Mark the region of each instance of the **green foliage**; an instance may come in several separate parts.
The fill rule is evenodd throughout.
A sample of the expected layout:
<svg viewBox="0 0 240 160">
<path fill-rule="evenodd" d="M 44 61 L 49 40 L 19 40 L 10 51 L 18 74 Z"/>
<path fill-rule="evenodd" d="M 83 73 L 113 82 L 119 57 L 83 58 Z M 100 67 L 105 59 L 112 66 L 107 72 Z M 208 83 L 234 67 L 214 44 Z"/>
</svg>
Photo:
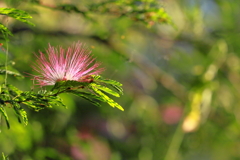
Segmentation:
<svg viewBox="0 0 240 160">
<path fill-rule="evenodd" d="M 9 17 L 11 17 L 15 19 L 30 25 L 34 26 L 35 25 L 28 20 L 29 19 L 33 18 L 26 12 L 25 11 L 13 8 L 0 8 L 0 13 L 1 15 L 5 15 Z"/>
<path fill-rule="evenodd" d="M 4 156 L 6 155 L 2 152 L 2 160 L 9 160 L 8 156 Z"/>
<path fill-rule="evenodd" d="M 26 24 L 33 25 L 29 20 L 31 16 L 26 11 L 37 11 L 39 18 L 34 22 L 40 24 L 33 30 L 29 29 L 22 31 L 20 26 L 15 25 L 16 21 L 3 21 L 0 25 L 0 30 L 5 40 L 12 34 L 9 26 L 13 27 L 14 31 L 13 43 L 9 43 L 8 49 L 12 58 L 19 63 L 17 70 L 8 61 L 0 65 L 1 86 L 0 99 L 0 115 L 9 129 L 11 124 L 11 131 L 5 130 L 0 134 L 0 150 L 5 149 L 11 160 L 14 155 L 21 155 L 16 159 L 79 159 L 78 155 L 82 155 L 81 159 L 95 159 L 87 154 L 99 152 L 101 155 L 113 159 L 158 159 L 155 152 L 164 152 L 166 147 L 165 142 L 163 148 L 157 147 L 163 143 L 154 142 L 155 138 L 162 142 L 169 139 L 167 130 L 175 130 L 164 126 L 166 132 L 162 137 L 159 131 L 162 126 L 157 103 L 153 97 L 166 97 L 161 95 L 166 91 L 156 92 L 158 96 L 150 91 L 135 90 L 135 87 L 151 87 L 153 83 L 149 79 L 153 78 L 162 80 L 163 75 L 158 75 L 154 65 L 148 68 L 148 63 L 144 58 L 144 51 L 134 45 L 141 39 L 145 40 L 143 47 L 148 44 L 147 35 L 152 35 L 149 41 L 153 42 L 154 36 L 158 36 L 158 40 L 165 36 L 171 40 L 167 35 L 162 36 L 159 31 L 153 34 L 149 33 L 148 27 L 159 24 L 174 24 L 160 2 L 153 0 L 125 0 L 108 1 L 104 0 L 96 1 L 71 1 L 75 4 L 59 4 L 46 1 L 32 0 L 10 0 L 13 8 L 17 1 L 18 9 L 12 8 L 1 8 L 0 14 L 17 20 Z M 108 69 L 111 76 L 113 71 L 117 71 L 116 77 L 123 77 L 128 87 L 126 96 L 122 97 L 118 104 L 114 99 L 123 95 L 122 84 L 116 81 L 97 76 L 84 77 L 78 81 L 59 81 L 53 86 L 48 86 L 37 91 L 33 90 L 28 91 L 28 77 L 25 82 L 18 83 L 15 77 L 23 77 L 20 73 L 31 72 L 28 67 L 32 60 L 31 54 L 46 45 L 45 43 L 50 42 L 65 44 L 75 40 L 74 35 L 78 40 L 83 38 L 90 42 L 96 53 L 103 56 L 108 65 L 115 64 Z M 142 68 L 155 73 L 145 79 L 137 78 L 132 74 L 128 75 L 133 67 L 142 66 L 136 63 L 144 63 Z M 87 107 L 75 107 L 73 102 L 68 98 L 69 93 L 81 98 L 99 107 L 93 109 L 91 105 Z M 68 17 L 68 22 L 77 17 L 77 24 L 71 24 L 73 30 L 62 20 Z M 134 56 L 133 48 L 142 52 L 143 59 Z M 91 143 L 97 144 L 98 148 L 84 153 L 84 149 L 92 149 Z M 117 110 L 109 108 L 112 107 L 123 111 L 127 109 L 126 113 L 114 114 Z M 104 117 L 104 122 L 95 123 L 100 117 Z M 117 56 L 121 55 L 127 59 L 127 63 Z M 142 38 L 137 35 L 141 33 L 147 34 Z M 80 28 L 84 32 L 79 32 L 73 28 Z M 150 49 L 146 58 L 151 58 Z M 14 121 L 15 117 L 24 125 Z M 56 29 L 48 29 L 55 25 L 57 25 Z M 133 37 L 134 44 L 128 40 Z M 128 104 L 124 108 L 119 104 Z M 88 126 L 94 123 L 94 129 Z M 108 147 L 117 146 L 117 150 Z M 9 158 L 3 154 L 4 160 Z M 100 107 L 106 104 L 110 107 Z M 103 147 L 107 152 L 101 152 Z M 136 84 L 130 85 L 133 80 Z M 140 81 L 144 83 L 137 86 Z M 55 19 L 58 15 L 61 19 Z M 3 55 L 9 55 L 4 51 Z M 102 131 L 96 131 L 99 127 Z M 129 116 L 120 117 L 124 114 Z M 156 135 L 151 137 L 147 134 Z M 89 127 L 92 133 L 88 132 Z M 132 107 L 128 111 L 128 106 Z M 36 113 L 31 111 L 41 111 Z M 93 114 L 90 118 L 88 114 Z M 152 31 L 157 28 L 153 27 Z M 100 136 L 96 135 L 101 132 Z M 3 82 L 5 78 L 7 82 Z"/>
<path fill-rule="evenodd" d="M 98 12 L 102 14 L 104 13 L 108 13 L 121 17 L 128 17 L 135 21 L 139 21 L 151 26 L 155 23 L 160 23 L 173 24 L 171 19 L 165 11 L 164 9 L 158 1 L 138 1 L 134 0 L 126 1 L 118 0 L 116 1 L 108 1 L 100 3 L 90 5 L 90 10 L 93 11 Z"/>
<path fill-rule="evenodd" d="M 108 103 L 110 106 L 115 107 L 123 111 L 125 110 L 117 103 L 113 100 L 111 99 L 105 94 L 101 91 L 99 90 L 103 90 L 104 92 L 111 93 L 111 94 L 116 96 L 117 94 L 117 96 L 119 95 L 108 88 L 104 87 L 103 87 L 99 85 L 92 83 L 94 84 L 92 84 L 89 86 L 90 88 L 91 89 L 99 96 L 101 97 L 102 101 Z"/>
<path fill-rule="evenodd" d="M 116 81 L 108 79 L 104 79 L 100 76 L 95 76 L 94 78 L 96 83 L 99 84 L 100 83 L 101 85 L 101 83 L 105 85 L 110 85 L 110 87 L 112 87 L 117 90 L 120 94 L 123 94 L 123 90 L 121 86 L 122 86 L 122 84 Z"/>
<path fill-rule="evenodd" d="M 9 29 L 1 23 L 0 24 L 0 30 L 4 38 L 4 39 L 8 39 L 9 34 L 10 36 L 14 36 L 13 35 L 11 32 L 10 30 L 9 32 Z"/>
<path fill-rule="evenodd" d="M 0 111 L 3 116 L 4 116 L 6 123 L 7 127 L 10 128 L 10 126 L 8 116 L 5 110 L 4 105 L 1 104 L 0 107 Z"/>
<path fill-rule="evenodd" d="M 33 18 L 26 12 L 25 11 L 13 8 L 0 8 L 0 15 L 2 15 L 13 18 L 27 24 L 34 26 L 35 25 L 28 20 L 29 19 Z M 8 36 L 12 36 L 13 35 L 9 29 L 4 25 L 1 22 L 0 25 L 0 30 L 4 38 L 4 39 L 8 39 Z"/>
<path fill-rule="evenodd" d="M 87 92 L 85 92 L 77 90 L 68 90 L 65 92 L 70 93 L 77 96 L 82 98 L 99 107 L 102 105 L 98 102 L 97 103 L 97 99 L 99 101 L 103 101 L 101 97 L 91 93 Z"/>
<path fill-rule="evenodd" d="M 73 12 L 78 13 L 80 13 L 84 15 L 86 13 L 84 12 L 79 10 L 75 5 L 69 4 L 61 4 L 59 5 L 55 8 L 69 13 Z"/>
<path fill-rule="evenodd" d="M 66 92 L 71 93 L 75 95 L 85 99 L 98 106 L 100 106 L 100 104 L 99 103 L 94 101 L 94 100 L 98 100 L 103 102 L 107 102 L 110 106 L 115 107 L 123 111 L 124 110 L 120 105 L 115 102 L 105 94 L 103 92 L 110 94 L 116 97 L 120 97 L 119 93 L 122 94 L 122 88 L 120 87 L 122 84 L 113 80 L 109 80 L 104 79 L 100 76 L 92 76 L 92 80 L 89 82 L 68 81 L 60 81 L 55 84 L 52 90 L 54 94 L 55 93 L 58 94 Z M 106 87 L 109 83 L 110 85 L 110 87 L 117 88 L 118 93 L 110 89 L 111 88 Z M 96 94 L 94 94 L 86 92 L 82 92 L 83 89 L 86 89 Z"/>
<path fill-rule="evenodd" d="M 65 93 L 70 93 L 80 97 L 87 100 L 93 104 L 97 106 L 102 106 L 96 101 L 107 102 L 110 106 L 115 107 L 123 111 L 124 110 L 120 105 L 110 98 L 105 94 L 103 92 L 107 93 L 116 97 L 120 97 L 119 93 L 122 94 L 122 90 L 120 83 L 113 80 L 106 80 L 99 76 L 92 76 L 92 81 L 88 82 L 68 81 L 60 81 L 56 83 L 53 87 L 51 91 L 43 90 L 38 93 L 31 91 L 22 91 L 14 86 L 10 84 L 2 85 L 0 99 L 1 97 L 1 103 L 0 110 L 6 121 L 8 128 L 10 127 L 8 116 L 4 108 L 8 103 L 15 112 L 19 122 L 23 122 L 26 126 L 28 124 L 28 120 L 27 113 L 23 107 L 19 104 L 24 104 L 29 108 L 35 110 L 33 111 L 38 111 L 47 108 L 51 108 L 55 106 L 61 106 L 66 107 L 62 100 L 58 95 Z M 118 93 L 105 86 L 103 86 L 109 84 L 115 88 L 118 87 Z M 85 92 L 90 91 L 92 92 Z M 96 83 L 95 81 L 96 78 Z"/>
<path fill-rule="evenodd" d="M 152 0 L 148 1 L 142 1 L 132 0 L 126 1 L 120 0 L 117 0 L 113 1 L 105 1 L 96 3 L 96 2 L 88 5 L 87 8 L 81 9 L 76 6 L 77 5 L 71 4 L 59 4 L 55 7 L 50 7 L 39 2 L 32 1 L 32 3 L 45 7 L 52 9 L 59 10 L 70 13 L 75 13 L 83 15 L 84 17 L 93 21 L 95 21 L 92 17 L 91 19 L 91 14 L 96 13 L 94 14 L 109 15 L 114 16 L 118 18 L 127 17 L 134 21 L 142 22 L 146 24 L 146 25 L 150 27 L 156 23 L 163 24 L 168 24 L 173 25 L 173 23 L 170 17 L 164 9 L 162 5 L 159 1 Z"/>
<path fill-rule="evenodd" d="M 54 91 L 54 90 L 59 92 L 59 90 L 64 90 L 68 88 L 82 88 L 86 87 L 89 83 L 76 81 L 59 81 L 53 86 L 52 91 Z"/>
</svg>

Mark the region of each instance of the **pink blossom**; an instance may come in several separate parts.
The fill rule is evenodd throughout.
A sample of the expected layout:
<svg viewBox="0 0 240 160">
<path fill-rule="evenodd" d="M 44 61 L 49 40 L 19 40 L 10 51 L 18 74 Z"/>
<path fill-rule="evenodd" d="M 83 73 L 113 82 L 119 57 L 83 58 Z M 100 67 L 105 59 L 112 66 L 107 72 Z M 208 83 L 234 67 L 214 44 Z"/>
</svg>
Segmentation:
<svg viewBox="0 0 240 160">
<path fill-rule="evenodd" d="M 58 81 L 65 81 L 69 80 L 76 81 L 88 81 L 90 76 L 92 75 L 96 75 L 103 71 L 103 68 L 99 68 L 100 63 L 95 62 L 95 58 L 94 58 L 90 55 L 91 51 L 85 48 L 83 44 L 79 42 L 75 43 L 66 50 L 61 47 L 56 48 L 50 45 L 46 51 L 46 54 L 40 52 L 39 51 L 40 55 L 36 55 L 37 59 L 35 64 L 32 68 L 40 74 L 41 75 L 34 75 L 34 79 L 38 81 L 38 85 L 44 86 L 49 85 L 53 85 Z"/>
</svg>

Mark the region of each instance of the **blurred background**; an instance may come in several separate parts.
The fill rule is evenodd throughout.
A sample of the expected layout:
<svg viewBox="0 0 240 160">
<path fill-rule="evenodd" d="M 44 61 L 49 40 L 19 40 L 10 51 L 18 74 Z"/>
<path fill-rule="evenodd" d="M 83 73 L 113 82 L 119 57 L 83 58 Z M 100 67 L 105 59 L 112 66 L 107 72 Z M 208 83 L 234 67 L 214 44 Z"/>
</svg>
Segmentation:
<svg viewBox="0 0 240 160">
<path fill-rule="evenodd" d="M 82 99 L 66 94 L 61 95 L 68 109 L 57 107 L 36 112 L 28 109 L 24 106 L 28 114 L 29 122 L 27 126 L 18 122 L 11 109 L 7 109 L 12 129 L 7 129 L 3 118 L 1 118 L 0 151 L 9 156 L 9 160 L 152 160 L 240 160 L 240 44 L 240 18 L 240 1 L 236 0 L 223 1 L 219 0 L 166 0 L 158 1 L 150 0 L 134 1 L 107 1 L 95 0 L 89 1 L 57 0 L 24 1 L 18 0 L 0 1 L 0 7 L 12 7 L 24 10 L 33 17 L 30 21 L 36 25 L 33 27 L 9 18 L 0 17 L 2 23 L 6 23 L 14 35 L 9 40 L 9 59 L 15 62 L 14 68 L 24 75 L 35 72 L 30 67 L 35 60 L 34 54 L 47 49 L 48 45 L 67 47 L 77 41 L 85 43 L 106 70 L 102 75 L 107 78 L 113 79 L 123 83 L 124 95 L 114 100 L 123 106 L 124 112 L 104 104 L 99 108 Z M 164 9 L 171 18 L 173 23 L 164 23 L 160 20 L 152 21 L 156 11 L 133 15 L 130 11 L 135 7 L 140 7 L 146 4 L 156 4 L 161 3 L 159 10 Z M 23 79 L 17 79 L 9 76 L 8 82 L 25 91 L 32 89 L 33 83 L 28 75 Z M 74 7 L 64 11 L 56 7 L 59 4 L 72 4 Z M 1 38 L 2 50 L 6 49 L 6 41 Z M 92 9 L 88 10 L 93 4 L 97 4 Z M 123 10 L 130 14 L 122 14 Z M 4 77 L 0 77 L 1 81 L 4 82 Z M 153 5 L 147 7 L 159 7 Z"/>
</svg>

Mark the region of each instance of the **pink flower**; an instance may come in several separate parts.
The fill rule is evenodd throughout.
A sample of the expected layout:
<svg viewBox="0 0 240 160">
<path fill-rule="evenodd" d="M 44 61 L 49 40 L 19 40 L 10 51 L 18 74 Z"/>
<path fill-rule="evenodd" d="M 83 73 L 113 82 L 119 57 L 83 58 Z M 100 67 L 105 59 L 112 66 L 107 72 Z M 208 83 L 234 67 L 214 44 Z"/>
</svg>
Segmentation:
<svg viewBox="0 0 240 160">
<path fill-rule="evenodd" d="M 50 45 L 46 51 L 46 55 L 39 51 L 40 55 L 36 55 L 37 59 L 35 64 L 32 68 L 40 74 L 41 75 L 36 75 L 35 74 L 34 79 L 38 81 L 38 85 L 44 86 L 49 85 L 53 85 L 58 81 L 65 81 L 69 80 L 76 81 L 89 81 L 89 77 L 91 77 L 91 75 L 96 75 L 103 71 L 103 68 L 99 68 L 100 63 L 95 62 L 95 58 L 92 58 L 92 56 L 90 56 L 91 51 L 87 50 L 82 43 L 78 42 L 71 46 L 66 50 L 61 47 L 55 48 Z"/>
</svg>

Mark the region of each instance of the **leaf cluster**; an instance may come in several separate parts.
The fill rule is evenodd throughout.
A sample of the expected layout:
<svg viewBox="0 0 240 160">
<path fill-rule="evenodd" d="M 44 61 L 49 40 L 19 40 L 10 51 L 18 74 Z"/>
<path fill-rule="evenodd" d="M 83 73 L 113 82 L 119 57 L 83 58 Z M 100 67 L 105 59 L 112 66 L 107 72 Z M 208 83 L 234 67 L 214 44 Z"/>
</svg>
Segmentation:
<svg viewBox="0 0 240 160">
<path fill-rule="evenodd" d="M 6 111 L 6 107 L 12 108 L 14 111 L 20 123 L 22 122 L 26 125 L 28 124 L 28 120 L 27 113 L 23 106 L 24 105 L 33 110 L 36 111 L 47 108 L 51 108 L 55 106 L 60 106 L 67 107 L 63 103 L 59 95 L 63 93 L 68 93 L 82 98 L 88 101 L 97 106 L 101 106 L 100 102 L 108 103 L 111 107 L 115 107 L 123 111 L 124 109 L 117 103 L 106 94 L 112 95 L 116 97 L 120 97 L 120 94 L 124 94 L 122 88 L 121 89 L 122 84 L 113 80 L 104 79 L 100 76 L 94 76 L 94 75 L 90 77 L 92 81 L 60 81 L 56 83 L 53 87 L 51 91 L 42 90 L 37 93 L 30 91 L 22 91 L 14 86 L 10 84 L 5 85 L 1 85 L 0 96 L 0 111 L 5 119 L 8 128 L 10 128 L 9 120 L 8 115 Z M 111 86 L 114 90 L 110 89 Z"/>
<path fill-rule="evenodd" d="M 116 0 L 118 1 L 108 1 L 90 5 L 89 10 L 93 12 L 97 12 L 101 14 L 108 14 L 115 15 L 119 17 L 128 17 L 135 21 L 143 22 L 144 23 L 149 26 L 151 26 L 156 23 L 166 24 L 170 24 L 173 25 L 173 23 L 170 17 L 167 13 L 162 6 L 159 1 L 151 0 L 146 1 L 142 0 L 143 1 L 130 0 L 126 1 L 120 0 Z"/>
<path fill-rule="evenodd" d="M 91 77 L 92 81 L 60 81 L 55 84 L 53 88 L 53 92 L 57 94 L 64 93 L 70 93 L 72 94 L 80 97 L 87 100 L 97 106 L 101 106 L 99 102 L 97 101 L 108 103 L 110 106 L 115 107 L 123 111 L 125 110 L 117 103 L 112 99 L 107 96 L 107 94 L 117 97 L 120 97 L 121 94 L 123 94 L 122 84 L 116 81 L 108 79 L 105 79 L 98 75 L 99 76 L 92 75 Z"/>
<path fill-rule="evenodd" d="M 87 8 L 81 8 L 73 4 L 66 4 L 66 3 L 55 5 L 57 6 L 50 6 L 43 4 L 39 1 L 32 1 L 34 4 L 51 9 L 58 10 L 69 13 L 75 13 L 83 15 L 86 19 L 88 19 L 92 21 L 96 21 L 91 17 L 92 14 L 105 15 L 109 15 L 114 16 L 119 18 L 126 17 L 131 19 L 134 21 L 142 22 L 148 26 L 151 26 L 156 23 L 163 24 L 167 24 L 174 25 L 170 17 L 164 9 L 160 2 L 159 1 L 151 0 L 139 0 L 141 1 L 135 0 L 130 0 L 126 1 L 120 0 L 108 0 L 110 1 L 106 1 L 95 3 L 90 4 L 85 7 Z"/>
<path fill-rule="evenodd" d="M 33 18 L 26 12 L 25 11 L 13 8 L 0 8 L 0 15 L 1 15 L 13 18 L 24 23 L 34 26 L 35 25 L 28 20 L 29 19 Z M 2 23 L 0 23 L 0 31 L 4 39 L 8 39 L 8 37 L 13 35 L 9 29 Z"/>
</svg>

